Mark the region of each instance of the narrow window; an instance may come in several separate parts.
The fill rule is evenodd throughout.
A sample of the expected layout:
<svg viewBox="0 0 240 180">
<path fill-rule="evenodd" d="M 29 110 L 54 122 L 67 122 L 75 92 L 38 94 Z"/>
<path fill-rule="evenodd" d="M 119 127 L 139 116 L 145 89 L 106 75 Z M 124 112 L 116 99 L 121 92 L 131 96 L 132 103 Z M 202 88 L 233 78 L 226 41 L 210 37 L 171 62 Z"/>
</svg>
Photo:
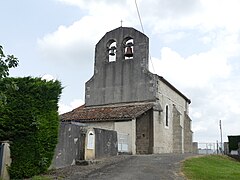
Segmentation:
<svg viewBox="0 0 240 180">
<path fill-rule="evenodd" d="M 87 145 L 87 149 L 94 149 L 94 141 L 95 143 L 94 138 L 95 138 L 94 135 L 93 131 L 90 131 L 88 134 L 88 140 Z"/>
<path fill-rule="evenodd" d="M 165 108 L 165 114 L 166 112 L 165 117 L 165 126 L 168 127 L 169 125 L 169 107 L 167 104 Z"/>
</svg>

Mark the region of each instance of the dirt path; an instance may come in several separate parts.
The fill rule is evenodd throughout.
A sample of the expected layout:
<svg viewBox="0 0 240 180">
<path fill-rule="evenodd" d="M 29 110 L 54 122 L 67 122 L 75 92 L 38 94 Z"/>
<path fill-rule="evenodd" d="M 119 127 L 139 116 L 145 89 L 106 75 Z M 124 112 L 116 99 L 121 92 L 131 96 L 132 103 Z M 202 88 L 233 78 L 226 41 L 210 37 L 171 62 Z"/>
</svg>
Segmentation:
<svg viewBox="0 0 240 180">
<path fill-rule="evenodd" d="M 156 180 L 160 179 L 173 180 L 183 180 L 184 178 L 179 175 L 180 166 L 180 162 L 184 159 L 190 155 L 176 154 L 162 154 L 158 155 L 148 155 L 130 156 L 122 158 L 119 162 L 118 160 L 114 161 L 110 164 L 103 165 L 102 167 L 94 169 L 86 174 L 80 173 L 77 172 L 65 178 L 65 179 L 70 180 L 77 180 L 81 179 L 90 180 L 109 180 L 107 179 L 116 180 Z"/>
</svg>

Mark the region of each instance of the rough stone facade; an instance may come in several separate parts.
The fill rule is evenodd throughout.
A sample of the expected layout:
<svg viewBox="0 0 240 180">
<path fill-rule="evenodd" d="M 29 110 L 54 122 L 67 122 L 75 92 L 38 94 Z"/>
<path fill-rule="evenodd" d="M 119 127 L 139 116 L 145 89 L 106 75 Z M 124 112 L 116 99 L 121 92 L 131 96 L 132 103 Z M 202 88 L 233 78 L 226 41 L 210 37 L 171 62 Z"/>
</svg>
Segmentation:
<svg viewBox="0 0 240 180">
<path fill-rule="evenodd" d="M 92 78 L 86 83 L 85 88 L 85 100 L 86 106 L 91 106 L 111 104 L 116 103 L 131 102 L 151 100 L 155 100 L 155 93 L 154 88 L 156 81 L 154 81 L 154 75 L 147 71 L 148 67 L 148 51 L 149 53 L 148 45 L 149 41 L 147 36 L 136 30 L 132 28 L 125 28 L 121 27 L 107 33 L 97 44 L 95 50 L 95 57 L 94 74 Z M 134 46 L 133 47 L 134 54 L 132 59 L 125 59 L 124 56 L 125 45 L 128 39 L 133 39 Z M 108 49 L 111 42 L 116 41 L 116 61 L 109 62 L 109 56 Z"/>
<path fill-rule="evenodd" d="M 51 168 L 60 168 L 72 165 L 75 165 L 77 159 L 78 160 L 82 160 L 84 159 L 85 133 L 86 133 L 82 125 L 75 124 L 64 122 L 60 124 L 59 135 L 59 141 L 55 150 L 55 153 L 54 158 L 51 165 Z"/>
<path fill-rule="evenodd" d="M 185 111 L 184 127 L 184 152 L 192 152 L 193 145 L 192 144 L 192 136 L 193 132 L 191 130 L 191 120 L 187 113 Z"/>
<path fill-rule="evenodd" d="M 117 133 L 116 131 L 97 128 L 93 128 L 85 124 L 74 122 L 63 122 L 60 124 L 59 137 L 59 141 L 57 145 L 55 150 L 55 154 L 50 168 L 60 168 L 72 165 L 75 165 L 77 161 L 92 159 L 99 158 L 103 158 L 117 155 Z M 93 147 L 89 148 L 89 139 L 87 136 L 89 131 L 93 132 L 92 146 Z"/>
<path fill-rule="evenodd" d="M 112 130 L 101 129 L 97 128 L 88 128 L 88 130 L 86 134 L 85 151 L 85 160 L 89 160 L 96 159 L 104 158 L 117 155 L 118 151 L 117 145 L 117 132 Z"/>
<path fill-rule="evenodd" d="M 183 135 L 183 128 L 180 123 L 181 121 L 181 113 L 177 110 L 175 106 L 173 108 L 173 152 L 176 153 L 181 153 L 183 149 L 183 137 L 182 139 Z"/>
<path fill-rule="evenodd" d="M 85 83 L 85 106 L 77 108 L 71 112 L 62 115 L 62 121 L 76 121 L 86 123 L 92 127 L 111 129 L 117 131 L 119 142 L 124 136 L 124 147 L 130 153 L 135 154 L 164 153 L 183 153 L 192 151 L 192 141 L 191 120 L 188 116 L 190 100 L 164 78 L 150 72 L 148 68 L 149 44 L 148 37 L 142 33 L 132 28 L 124 27 L 120 27 L 105 34 L 97 44 L 95 50 L 94 74 L 90 80 Z M 130 52 L 130 56 L 126 59 L 126 54 Z M 111 60 L 112 56 L 114 56 L 115 60 Z M 132 108 L 135 106 L 140 108 Z M 116 107 L 115 110 L 111 107 Z M 99 115 L 99 119 L 96 115 Z"/>
<path fill-rule="evenodd" d="M 106 130 L 104 129 L 94 128 L 95 136 L 95 157 L 98 158 L 104 158 L 117 155 L 118 151 L 118 149 L 117 144 L 118 146 L 117 139 L 117 132 L 115 131 Z"/>
<path fill-rule="evenodd" d="M 139 154 L 152 154 L 153 152 L 153 124 L 152 111 L 148 111 L 138 118 L 137 117 L 136 124 L 136 153 Z"/>
</svg>

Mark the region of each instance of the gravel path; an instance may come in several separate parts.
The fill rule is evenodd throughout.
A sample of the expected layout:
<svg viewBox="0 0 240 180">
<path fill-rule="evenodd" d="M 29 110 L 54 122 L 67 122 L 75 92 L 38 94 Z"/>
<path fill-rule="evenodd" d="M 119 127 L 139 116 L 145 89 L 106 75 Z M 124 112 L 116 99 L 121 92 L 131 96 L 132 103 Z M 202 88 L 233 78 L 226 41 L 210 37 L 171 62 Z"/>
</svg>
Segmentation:
<svg viewBox="0 0 240 180">
<path fill-rule="evenodd" d="M 52 170 L 51 170 L 46 174 L 44 176 L 48 177 L 55 180 L 71 179 L 73 177 L 79 177 L 76 179 L 82 179 L 87 176 L 87 175 L 109 166 L 119 163 L 128 159 L 129 159 L 133 157 L 130 155 L 118 155 L 120 156 L 115 156 L 107 158 L 101 159 L 94 161 L 94 163 L 86 166 L 80 166 L 76 165 L 70 166 L 63 168 Z"/>
<path fill-rule="evenodd" d="M 101 159 L 98 163 L 85 166 L 71 166 L 66 168 L 55 170 L 48 174 L 52 179 L 56 179 L 77 180 L 81 179 L 88 180 L 109 180 L 107 179 L 116 180 L 156 180 L 160 179 L 173 180 L 181 180 L 185 179 L 180 175 L 180 162 L 191 155 L 187 154 L 159 154 L 157 155 L 136 155 L 132 156 L 128 155 L 122 155 L 113 157 L 106 159 Z"/>
</svg>

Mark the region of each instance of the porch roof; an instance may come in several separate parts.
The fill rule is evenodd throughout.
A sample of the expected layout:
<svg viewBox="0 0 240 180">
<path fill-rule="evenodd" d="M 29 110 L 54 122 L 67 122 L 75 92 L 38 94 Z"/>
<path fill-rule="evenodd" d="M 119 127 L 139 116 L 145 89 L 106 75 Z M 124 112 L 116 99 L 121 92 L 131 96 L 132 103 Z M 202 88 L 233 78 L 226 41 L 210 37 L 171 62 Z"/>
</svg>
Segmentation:
<svg viewBox="0 0 240 180">
<path fill-rule="evenodd" d="M 101 106 L 87 107 L 83 105 L 69 112 L 65 113 L 60 116 L 62 122 L 63 121 L 68 121 L 87 122 L 108 121 L 131 120 L 130 119 L 136 118 L 143 114 L 145 112 L 153 108 L 153 103 L 133 103 L 131 104 L 120 104 L 105 106 Z"/>
</svg>

